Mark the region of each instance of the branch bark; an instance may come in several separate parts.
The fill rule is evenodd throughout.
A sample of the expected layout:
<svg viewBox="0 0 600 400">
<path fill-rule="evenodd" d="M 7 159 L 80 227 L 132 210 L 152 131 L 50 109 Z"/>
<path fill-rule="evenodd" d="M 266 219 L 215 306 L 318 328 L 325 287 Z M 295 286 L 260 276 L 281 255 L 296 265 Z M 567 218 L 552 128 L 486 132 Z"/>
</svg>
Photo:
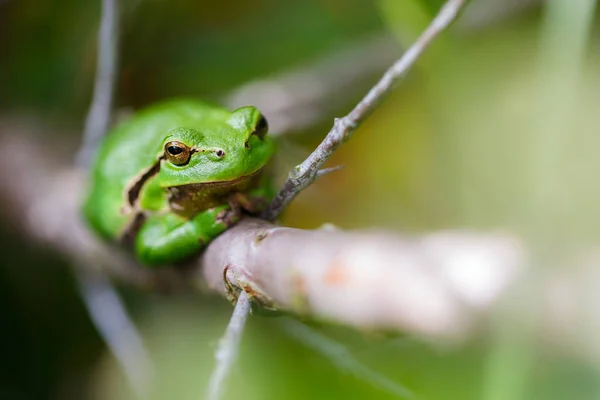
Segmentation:
<svg viewBox="0 0 600 400">
<path fill-rule="evenodd" d="M 204 268 L 199 271 L 211 289 L 227 295 L 223 275 L 235 287 L 249 294 L 260 306 L 363 329 L 406 331 L 422 336 L 450 339 L 462 338 L 473 327 L 478 312 L 488 309 L 519 273 L 523 255 L 519 242 L 510 236 L 452 231 L 436 233 L 419 237 L 406 237 L 382 231 L 349 232 L 327 228 L 314 231 L 280 227 L 258 219 L 247 219 L 219 237 L 210 245 L 203 258 Z M 471 280 L 465 280 L 463 274 L 477 273 Z"/>
</svg>

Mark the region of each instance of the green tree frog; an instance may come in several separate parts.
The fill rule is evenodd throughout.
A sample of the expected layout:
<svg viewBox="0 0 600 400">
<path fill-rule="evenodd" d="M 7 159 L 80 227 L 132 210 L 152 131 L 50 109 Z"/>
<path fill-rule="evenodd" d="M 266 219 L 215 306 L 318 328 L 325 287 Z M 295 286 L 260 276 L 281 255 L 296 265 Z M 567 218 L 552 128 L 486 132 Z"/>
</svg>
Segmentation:
<svg viewBox="0 0 600 400">
<path fill-rule="evenodd" d="M 154 266 L 179 262 L 196 254 L 213 239 L 237 222 L 244 211 L 255 214 L 265 207 L 274 194 L 267 167 L 275 151 L 274 141 L 267 135 L 268 127 L 266 119 L 255 107 L 249 106 L 232 111 L 195 100 L 171 100 L 144 109 L 109 133 L 100 146 L 92 169 L 91 188 L 84 207 L 84 214 L 93 229 L 104 238 L 133 247 L 136 257 L 143 265 Z"/>
</svg>

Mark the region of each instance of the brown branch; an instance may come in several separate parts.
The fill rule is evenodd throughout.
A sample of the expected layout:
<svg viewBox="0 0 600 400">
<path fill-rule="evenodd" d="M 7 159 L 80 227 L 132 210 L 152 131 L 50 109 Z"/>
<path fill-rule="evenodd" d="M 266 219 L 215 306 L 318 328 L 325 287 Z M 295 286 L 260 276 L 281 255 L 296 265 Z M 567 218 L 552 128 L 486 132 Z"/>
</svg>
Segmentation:
<svg viewBox="0 0 600 400">
<path fill-rule="evenodd" d="M 102 268 L 114 278 L 148 289 L 190 290 L 190 284 L 195 287 L 208 285 L 214 291 L 225 295 L 223 276 L 226 269 L 230 282 L 243 288 L 263 306 L 366 329 L 391 329 L 419 334 L 424 338 L 463 338 L 478 321 L 478 314 L 489 310 L 517 275 L 522 258 L 520 245 L 509 236 L 454 232 L 441 233 L 410 238 L 387 232 L 348 232 L 332 229 L 306 230 L 278 227 L 261 220 L 247 219 L 222 235 L 209 246 L 203 257 L 186 271 L 167 268 L 159 271 L 148 270 L 136 265 L 126 256 L 98 242 L 80 221 L 78 210 L 85 183 L 84 177 L 78 170 L 61 168 L 52 155 L 64 154 L 65 145 L 59 145 L 54 149 L 37 139 L 28 140 L 24 131 L 13 125 L 7 128 L 5 136 L 0 128 L 0 144 L 5 152 L 0 161 L 0 198 L 2 214 L 26 234 L 90 268 Z"/>
<path fill-rule="evenodd" d="M 225 295 L 224 272 L 232 285 L 246 292 L 262 307 L 273 308 L 362 329 L 385 329 L 407 331 L 427 337 L 462 338 L 472 326 L 478 311 L 487 309 L 517 275 L 522 256 L 518 242 L 509 236 L 459 232 L 445 232 L 417 237 L 405 237 L 387 232 L 349 232 L 327 229 L 313 231 L 279 227 L 258 219 L 247 219 L 215 240 L 205 253 L 202 273 L 210 288 Z M 478 277 L 471 282 L 458 280 L 468 267 L 478 272 Z"/>
</svg>

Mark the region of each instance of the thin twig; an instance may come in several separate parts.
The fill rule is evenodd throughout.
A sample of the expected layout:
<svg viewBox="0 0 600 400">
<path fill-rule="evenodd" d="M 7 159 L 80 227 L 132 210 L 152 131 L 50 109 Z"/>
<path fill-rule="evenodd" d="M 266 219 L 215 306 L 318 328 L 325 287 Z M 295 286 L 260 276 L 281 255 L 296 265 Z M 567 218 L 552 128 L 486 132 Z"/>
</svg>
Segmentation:
<svg viewBox="0 0 600 400">
<path fill-rule="evenodd" d="M 126 377 L 138 397 L 144 399 L 150 394 L 149 388 L 154 372 L 152 364 L 139 334 L 127 312 L 118 293 L 104 275 L 89 269 L 76 268 L 76 274 L 79 291 L 89 315 L 97 330 L 121 366 Z"/>
<path fill-rule="evenodd" d="M 344 168 L 344 165 L 339 165 L 337 166 L 332 167 L 328 168 L 325 168 L 318 171 L 316 175 L 316 178 L 319 178 L 341 169 Z"/>
<path fill-rule="evenodd" d="M 221 339 L 215 354 L 216 362 L 216 366 L 213 371 L 210 378 L 207 395 L 207 400 L 218 400 L 221 396 L 223 389 L 225 380 L 231 369 L 237 357 L 239 350 L 241 339 L 251 304 L 250 300 L 244 291 L 241 291 L 236 303 L 235 308 L 224 335 Z"/>
<path fill-rule="evenodd" d="M 97 63 L 92 102 L 86 119 L 81 148 L 77 155 L 76 164 L 84 168 L 88 167 L 99 141 L 105 134 L 110 123 L 114 89 L 116 80 L 118 57 L 119 15 L 118 0 L 102 0 L 102 13 L 97 45 L 98 49 Z"/>
<path fill-rule="evenodd" d="M 359 379 L 363 380 L 384 391 L 404 399 L 416 399 L 417 397 L 410 389 L 369 368 L 354 357 L 347 348 L 340 343 L 323 335 L 306 325 L 296 320 L 287 317 L 284 321 L 284 327 L 288 334 L 316 351 L 327 358 L 340 370 L 349 372 Z"/>
<path fill-rule="evenodd" d="M 316 178 L 321 167 L 341 144 L 348 140 L 357 127 L 362 123 L 395 87 L 399 81 L 408 71 L 428 46 L 457 16 L 466 0 L 448 0 L 431 23 L 411 47 L 386 72 L 381 79 L 354 108 L 349 114 L 342 118 L 336 119 L 332 128 L 320 145 L 303 163 L 297 166 L 290 172 L 289 176 L 282 189 L 262 216 L 266 219 L 274 221 L 296 196 L 301 191 L 310 185 Z"/>
</svg>

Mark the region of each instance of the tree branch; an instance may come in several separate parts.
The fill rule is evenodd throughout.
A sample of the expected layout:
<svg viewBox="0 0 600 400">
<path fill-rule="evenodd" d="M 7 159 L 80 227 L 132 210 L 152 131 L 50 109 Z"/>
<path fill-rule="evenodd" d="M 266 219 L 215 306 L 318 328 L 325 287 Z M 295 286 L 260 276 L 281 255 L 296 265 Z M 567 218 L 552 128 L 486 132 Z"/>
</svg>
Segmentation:
<svg viewBox="0 0 600 400">
<path fill-rule="evenodd" d="M 523 256 L 519 242 L 509 236 L 459 232 L 445 232 L 417 237 L 404 237 L 388 232 L 351 232 L 327 229 L 313 231 L 279 227 L 257 219 L 246 219 L 218 237 L 208 248 L 204 255 L 201 273 L 211 289 L 226 295 L 223 273 L 233 286 L 246 293 L 261 306 L 363 329 L 406 331 L 426 337 L 463 338 L 472 326 L 478 311 L 489 308 L 518 274 Z M 470 281 L 459 279 L 465 268 L 478 272 Z"/>
<path fill-rule="evenodd" d="M 367 94 L 353 109 L 349 114 L 344 117 L 336 119 L 332 128 L 320 145 L 311 154 L 306 160 L 292 170 L 282 189 L 262 216 L 266 219 L 274 221 L 295 197 L 298 193 L 310 185 L 317 178 L 318 172 L 339 146 L 349 139 L 358 127 L 396 86 L 400 80 L 408 71 L 433 40 L 455 19 L 464 4 L 465 0 L 448 0 L 428 27 L 408 50 L 387 70 L 383 76 Z"/>
</svg>

